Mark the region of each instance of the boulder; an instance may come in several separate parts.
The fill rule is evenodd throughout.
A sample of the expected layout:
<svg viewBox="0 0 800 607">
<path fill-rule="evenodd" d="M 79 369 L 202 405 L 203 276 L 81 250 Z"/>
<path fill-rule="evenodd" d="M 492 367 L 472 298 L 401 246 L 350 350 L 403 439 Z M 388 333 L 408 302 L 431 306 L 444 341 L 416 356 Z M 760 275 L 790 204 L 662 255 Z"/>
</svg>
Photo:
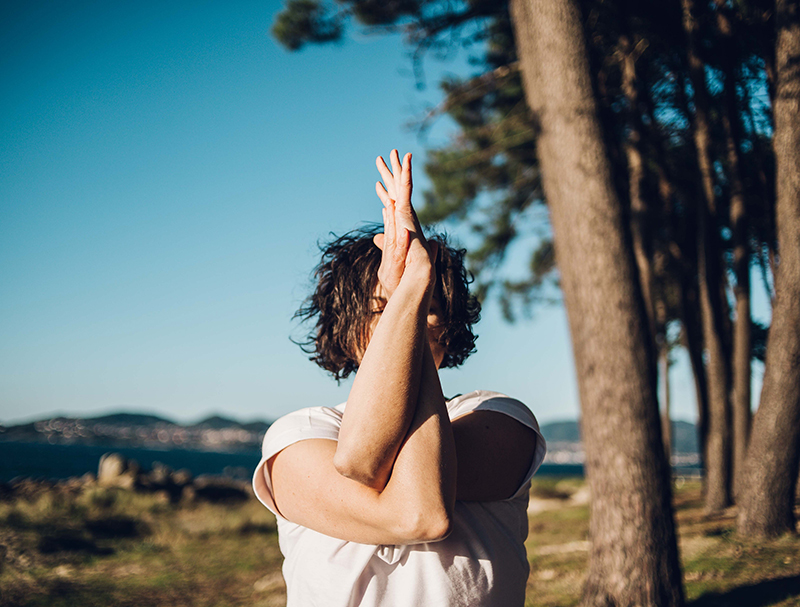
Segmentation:
<svg viewBox="0 0 800 607">
<path fill-rule="evenodd" d="M 139 470 L 138 463 L 133 460 L 129 460 L 119 453 L 106 453 L 101 457 L 98 468 L 97 481 L 98 485 L 104 487 L 117 487 L 127 489 L 131 489 L 135 487 Z"/>
<path fill-rule="evenodd" d="M 151 485 L 159 487 L 165 487 L 173 484 L 172 473 L 172 469 L 168 466 L 160 462 L 156 461 L 152 463 L 152 468 L 148 475 L 148 479 Z"/>
<path fill-rule="evenodd" d="M 188 485 L 192 483 L 193 477 L 191 471 L 185 468 L 173 472 L 173 480 L 175 484 L 182 487 Z"/>
</svg>

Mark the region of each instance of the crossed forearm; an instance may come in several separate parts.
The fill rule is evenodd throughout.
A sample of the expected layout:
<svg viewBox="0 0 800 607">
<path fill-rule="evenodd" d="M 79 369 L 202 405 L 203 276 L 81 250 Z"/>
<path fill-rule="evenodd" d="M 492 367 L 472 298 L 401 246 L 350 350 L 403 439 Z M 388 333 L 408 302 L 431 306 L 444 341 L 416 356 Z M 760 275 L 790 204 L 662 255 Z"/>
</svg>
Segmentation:
<svg viewBox="0 0 800 607">
<path fill-rule="evenodd" d="M 382 500 L 401 501 L 420 516 L 418 520 L 410 516 L 411 525 L 423 525 L 427 528 L 418 530 L 420 537 L 439 537 L 446 532 L 454 501 L 456 470 L 453 436 L 433 357 L 427 342 L 426 321 L 430 294 L 418 282 L 402 281 L 388 303 L 376 327 L 361 363 L 345 409 L 334 464 L 340 473 L 380 492 Z"/>
<path fill-rule="evenodd" d="M 340 432 L 334 463 L 340 474 L 381 491 L 386 485 L 399 449 L 410 428 L 419 399 L 423 354 L 426 344 L 426 318 L 429 296 L 424 285 L 407 280 L 402 282 L 387 304 L 375 329 L 361 361 L 348 400 Z"/>
<path fill-rule="evenodd" d="M 427 342 L 424 345 L 419 395 L 413 419 L 406 438 L 397 455 L 389 482 L 381 497 L 402 501 L 411 510 L 412 535 L 425 541 L 443 538 L 448 532 L 455 502 L 457 469 L 455 444 L 452 430 L 433 357 Z"/>
</svg>

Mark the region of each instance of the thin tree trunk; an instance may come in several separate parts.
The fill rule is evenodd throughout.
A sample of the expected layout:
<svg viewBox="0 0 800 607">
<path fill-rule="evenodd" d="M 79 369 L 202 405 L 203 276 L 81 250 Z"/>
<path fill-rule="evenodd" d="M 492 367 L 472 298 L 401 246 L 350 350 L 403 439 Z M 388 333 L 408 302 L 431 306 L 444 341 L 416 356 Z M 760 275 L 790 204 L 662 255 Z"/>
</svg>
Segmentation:
<svg viewBox="0 0 800 607">
<path fill-rule="evenodd" d="M 697 424 L 698 446 L 700 461 L 700 467 L 703 474 L 703 496 L 706 492 L 707 471 L 706 460 L 708 429 L 708 395 L 705 366 L 703 362 L 702 331 L 701 325 L 698 317 L 699 313 L 697 290 L 693 275 L 684 270 L 681 288 L 681 309 L 683 329 L 682 337 L 684 346 L 688 352 L 693 372 L 698 413 Z"/>
<path fill-rule="evenodd" d="M 587 474 L 592 496 L 590 522 L 591 549 L 589 571 L 583 597 L 584 606 L 671 606 L 684 604 L 671 501 L 669 469 L 665 460 L 656 401 L 655 364 L 648 343 L 647 321 L 632 252 L 624 234 L 623 215 L 598 121 L 580 15 L 574 0 L 511 0 L 511 15 L 515 30 L 526 97 L 541 130 L 537 146 L 555 237 L 555 246 L 572 337 L 581 398 L 583 438 L 587 456 Z"/>
<path fill-rule="evenodd" d="M 750 92 L 747 87 L 742 87 L 742 115 L 746 120 L 752 134 L 750 138 L 753 149 L 752 155 L 755 160 L 755 166 L 757 178 L 755 182 L 755 195 L 760 202 L 761 209 L 753 212 L 757 213 L 764 213 L 769 226 L 767 230 L 766 236 L 762 235 L 764 245 L 766 245 L 767 251 L 759 251 L 757 258 L 761 270 L 765 293 L 769 299 L 771 308 L 774 306 L 774 291 L 768 279 L 768 271 L 774 278 L 772 261 L 774 256 L 774 202 L 775 198 L 774 185 L 774 180 L 768 180 L 765 165 L 766 154 L 762 147 L 760 138 L 757 133 L 757 129 L 751 106 Z M 772 126 L 774 130 L 774 120 Z"/>
<path fill-rule="evenodd" d="M 644 163 L 641 150 L 642 131 L 638 105 L 639 98 L 636 81 L 636 63 L 638 51 L 630 36 L 625 35 L 620 38 L 620 47 L 623 54 L 621 63 L 622 73 L 622 89 L 628 104 L 628 138 L 624 145 L 628 166 L 630 209 L 630 220 L 633 250 L 645 305 L 652 344 L 654 351 L 657 334 L 653 290 L 653 274 L 651 261 L 652 257 L 650 250 L 649 211 L 642 189 L 644 178 Z"/>
<path fill-rule="evenodd" d="M 705 455 L 706 473 L 705 509 L 709 513 L 715 513 L 731 505 L 731 431 L 729 391 L 730 384 L 724 336 L 719 269 L 718 235 L 715 230 L 716 209 L 710 148 L 711 141 L 707 93 L 704 66 L 698 54 L 698 27 L 693 0 L 682 0 L 684 28 L 687 36 L 687 55 L 695 102 L 694 131 L 704 204 L 697 204 L 698 276 L 703 334 L 707 357 L 707 378 L 709 413 L 707 442 Z"/>
<path fill-rule="evenodd" d="M 734 328 L 732 364 L 733 374 L 733 393 L 732 397 L 733 419 L 733 449 L 734 495 L 740 495 L 742 476 L 749 437 L 751 418 L 751 333 L 749 255 L 747 248 L 747 232 L 744 205 L 741 195 L 731 199 L 731 219 L 734 237 L 734 266 L 736 277 L 736 285 L 734 289 L 736 304 L 736 319 Z"/>
<path fill-rule="evenodd" d="M 777 42 L 776 47 L 775 145 L 777 194 L 776 211 L 779 257 L 775 278 L 776 299 L 768 342 L 761 402 L 754 418 L 737 523 L 738 532 L 748 536 L 767 537 L 795 531 L 793 504 L 800 460 L 800 177 L 796 168 L 800 165 L 800 0 L 777 0 L 776 7 Z"/>
<path fill-rule="evenodd" d="M 662 429 L 665 454 L 667 462 L 671 463 L 672 447 L 672 431 L 670 409 L 670 389 L 669 372 L 670 366 L 669 347 L 665 339 L 660 349 L 660 362 L 663 387 L 662 412 Z"/>
<path fill-rule="evenodd" d="M 691 253 L 695 244 L 687 244 L 686 226 L 682 224 L 678 215 L 672 211 L 672 197 L 675 189 L 665 170 L 666 162 L 663 140 L 659 137 L 655 128 L 657 121 L 655 114 L 655 107 L 645 88 L 642 96 L 645 104 L 652 128 L 647 130 L 656 153 L 656 163 L 655 170 L 660 198 L 666 215 L 672 222 L 671 230 L 672 238 L 668 248 L 680 272 L 679 281 L 676 286 L 679 290 L 680 316 L 683 327 L 682 334 L 682 344 L 689 354 L 692 368 L 695 387 L 697 407 L 697 429 L 700 465 L 705 480 L 705 451 L 706 447 L 708 408 L 705 370 L 702 358 L 702 333 L 699 322 L 696 318 L 698 309 L 696 279 L 696 258 Z M 669 388 L 668 375 L 666 377 L 665 410 L 669 407 Z M 665 447 L 671 442 L 671 422 L 669 428 L 670 440 L 664 439 Z M 668 451 L 668 458 L 671 454 L 671 447 Z"/>
<path fill-rule="evenodd" d="M 750 278 L 747 213 L 740 156 L 741 128 L 736 90 L 736 69 L 734 61 L 738 55 L 734 35 L 733 26 L 723 0 L 717 0 L 717 22 L 721 40 L 721 63 L 724 76 L 724 98 L 722 120 L 726 141 L 726 151 L 731 192 L 730 199 L 730 218 L 733 240 L 733 267 L 736 280 L 734 290 L 736 317 L 733 333 L 732 367 L 733 459 L 734 496 L 740 493 L 744 464 L 749 436 L 751 416 L 751 339 Z"/>
</svg>

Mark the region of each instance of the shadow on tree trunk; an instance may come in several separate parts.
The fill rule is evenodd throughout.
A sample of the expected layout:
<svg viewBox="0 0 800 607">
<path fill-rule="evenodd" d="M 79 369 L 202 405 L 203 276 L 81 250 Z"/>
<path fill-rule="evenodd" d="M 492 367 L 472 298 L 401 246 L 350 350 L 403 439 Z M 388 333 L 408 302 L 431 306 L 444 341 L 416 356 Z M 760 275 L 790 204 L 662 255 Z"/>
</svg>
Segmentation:
<svg viewBox="0 0 800 607">
<path fill-rule="evenodd" d="M 750 607 L 765 607 L 792 598 L 800 598 L 800 576 L 791 576 L 738 587 L 723 593 L 710 592 L 703 595 L 697 599 L 688 603 L 688 607 L 738 607 L 746 605 Z"/>
</svg>

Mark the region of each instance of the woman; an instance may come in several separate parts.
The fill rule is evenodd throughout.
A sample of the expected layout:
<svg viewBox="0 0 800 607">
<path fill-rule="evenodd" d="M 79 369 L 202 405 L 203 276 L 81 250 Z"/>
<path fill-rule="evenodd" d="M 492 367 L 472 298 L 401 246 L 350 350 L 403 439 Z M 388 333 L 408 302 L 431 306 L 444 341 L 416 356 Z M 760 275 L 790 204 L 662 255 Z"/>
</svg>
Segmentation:
<svg viewBox="0 0 800 607">
<path fill-rule="evenodd" d="M 383 234 L 348 233 L 328 246 L 316 271 L 317 288 L 299 315 L 317 320 L 310 341 L 311 358 L 338 379 L 358 371 L 346 403 L 333 408 L 313 407 L 284 416 L 271 426 L 264 439 L 263 456 L 253 478 L 256 495 L 277 517 L 289 606 L 455 605 L 512 607 L 523 604 L 529 567 L 523 543 L 527 535 L 527 508 L 530 479 L 544 457 L 545 445 L 534 416 L 521 402 L 493 392 L 477 391 L 446 401 L 439 382 L 438 367 L 459 365 L 475 348 L 471 325 L 478 320 L 478 305 L 468 292 L 462 252 L 448 247 L 443 239 L 425 239 L 411 203 L 411 154 L 401 160 L 395 149 L 390 156 L 391 170 L 380 157 L 377 163 L 384 185 L 375 185 L 383 205 Z"/>
</svg>

